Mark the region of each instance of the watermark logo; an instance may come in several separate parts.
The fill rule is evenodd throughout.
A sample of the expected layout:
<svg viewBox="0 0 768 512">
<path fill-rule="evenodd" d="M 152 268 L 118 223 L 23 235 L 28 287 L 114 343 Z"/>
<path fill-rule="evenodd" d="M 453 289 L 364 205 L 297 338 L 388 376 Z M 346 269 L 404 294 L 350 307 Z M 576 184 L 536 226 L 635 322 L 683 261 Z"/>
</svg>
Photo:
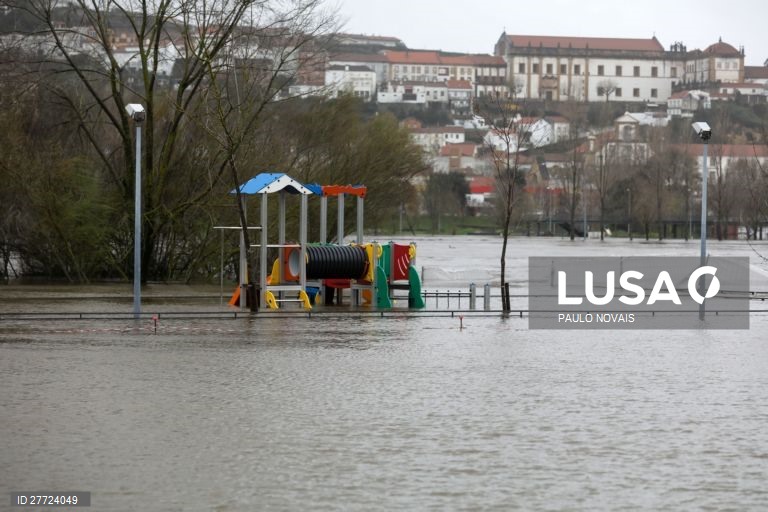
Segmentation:
<svg viewBox="0 0 768 512">
<path fill-rule="evenodd" d="M 680 328 L 749 329 L 749 258 L 711 258 L 702 267 L 698 258 L 641 257 L 613 258 L 529 258 L 529 327 L 540 329 L 608 329 L 612 328 L 667 329 Z"/>
</svg>

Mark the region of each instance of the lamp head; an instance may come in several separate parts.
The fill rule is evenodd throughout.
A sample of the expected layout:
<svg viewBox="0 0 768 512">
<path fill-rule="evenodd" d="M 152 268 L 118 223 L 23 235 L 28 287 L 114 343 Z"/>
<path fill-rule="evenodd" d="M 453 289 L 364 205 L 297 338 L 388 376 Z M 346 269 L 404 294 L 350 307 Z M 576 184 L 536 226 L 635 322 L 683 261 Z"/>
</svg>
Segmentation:
<svg viewBox="0 0 768 512">
<path fill-rule="evenodd" d="M 128 114 L 135 122 L 139 123 L 145 121 L 146 113 L 144 107 L 140 104 L 134 103 L 130 103 L 125 106 L 125 109 Z"/>
<path fill-rule="evenodd" d="M 710 126 L 705 122 L 693 122 L 692 126 L 695 132 L 702 140 L 706 141 L 710 139 L 712 134 Z"/>
</svg>

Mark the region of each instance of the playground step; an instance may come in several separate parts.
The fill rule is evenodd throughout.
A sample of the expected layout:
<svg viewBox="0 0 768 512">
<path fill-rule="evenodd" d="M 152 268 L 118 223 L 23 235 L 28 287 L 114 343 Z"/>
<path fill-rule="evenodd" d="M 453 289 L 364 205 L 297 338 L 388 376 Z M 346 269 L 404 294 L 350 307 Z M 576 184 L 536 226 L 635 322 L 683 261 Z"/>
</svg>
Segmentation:
<svg viewBox="0 0 768 512">
<path fill-rule="evenodd" d="M 291 291 L 300 291 L 304 289 L 299 285 L 267 285 L 265 290 L 272 291 L 280 292 Z"/>
</svg>

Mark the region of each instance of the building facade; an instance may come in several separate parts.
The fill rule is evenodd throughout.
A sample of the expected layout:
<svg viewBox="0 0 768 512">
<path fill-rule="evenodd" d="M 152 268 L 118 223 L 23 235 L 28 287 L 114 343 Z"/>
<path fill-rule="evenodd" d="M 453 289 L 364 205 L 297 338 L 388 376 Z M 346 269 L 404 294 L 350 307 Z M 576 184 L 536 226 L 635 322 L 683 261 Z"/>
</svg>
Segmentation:
<svg viewBox="0 0 768 512">
<path fill-rule="evenodd" d="M 326 69 L 325 80 L 325 84 L 331 97 L 336 97 L 342 94 L 349 94 L 367 101 L 371 101 L 374 97 L 376 93 L 376 73 L 366 66 L 334 65 Z"/>
<path fill-rule="evenodd" d="M 684 51 L 666 52 L 657 39 L 632 39 L 509 35 L 503 32 L 496 45 L 495 54 L 505 59 L 511 88 L 517 97 L 561 101 L 605 101 L 606 95 L 620 101 L 655 102 L 669 97 L 673 83 L 682 79 Z"/>
</svg>

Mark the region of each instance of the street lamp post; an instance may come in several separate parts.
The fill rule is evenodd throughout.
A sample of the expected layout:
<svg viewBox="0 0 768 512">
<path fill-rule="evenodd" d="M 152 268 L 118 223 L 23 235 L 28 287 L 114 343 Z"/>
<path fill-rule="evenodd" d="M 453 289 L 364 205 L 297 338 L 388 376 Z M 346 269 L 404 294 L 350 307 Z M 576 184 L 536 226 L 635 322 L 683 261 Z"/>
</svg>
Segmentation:
<svg viewBox="0 0 768 512">
<path fill-rule="evenodd" d="M 586 184 L 586 178 L 582 176 L 582 192 L 583 200 L 582 204 L 583 208 L 583 241 L 586 241 L 588 235 L 587 228 L 587 207 Z"/>
<path fill-rule="evenodd" d="M 135 218 L 134 229 L 134 261 L 133 296 L 133 308 L 134 318 L 139 319 L 141 312 L 141 194 L 142 183 L 141 172 L 141 127 L 142 123 L 145 119 L 145 110 L 143 106 L 139 104 L 128 104 L 125 108 L 129 116 L 133 119 L 136 124 L 135 179 L 135 205 L 134 214 Z"/>
<path fill-rule="evenodd" d="M 632 210 L 632 193 L 631 188 L 627 188 L 626 191 L 628 194 L 628 211 L 627 228 L 630 242 L 632 240 L 631 220 Z"/>
<path fill-rule="evenodd" d="M 702 267 L 706 265 L 707 218 L 707 192 L 708 170 L 708 142 L 711 137 L 711 127 L 705 122 L 695 122 L 691 124 L 696 133 L 703 142 L 702 190 L 701 206 L 700 265 Z M 703 299 L 699 309 L 699 319 L 704 321 L 705 315 L 705 302 Z M 699 284 L 699 292 L 703 297 L 704 293 L 704 278 Z"/>
</svg>

